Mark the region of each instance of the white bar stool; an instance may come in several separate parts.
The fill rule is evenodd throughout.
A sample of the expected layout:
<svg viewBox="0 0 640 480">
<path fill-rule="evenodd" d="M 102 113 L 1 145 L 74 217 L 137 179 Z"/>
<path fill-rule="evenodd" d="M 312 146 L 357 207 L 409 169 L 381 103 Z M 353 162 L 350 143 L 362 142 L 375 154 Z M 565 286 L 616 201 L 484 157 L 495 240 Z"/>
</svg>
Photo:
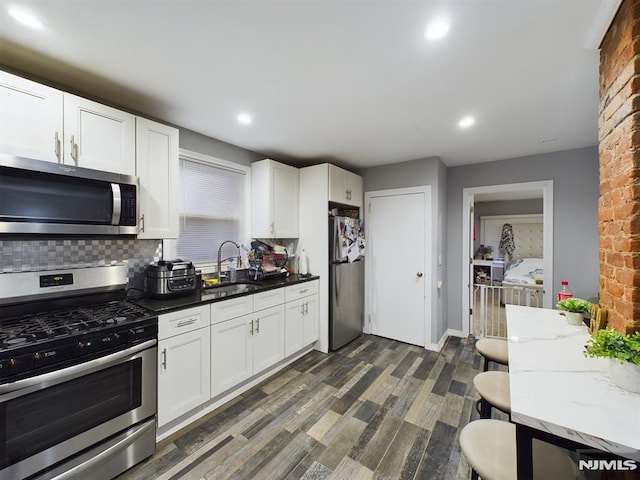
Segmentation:
<svg viewBox="0 0 640 480">
<path fill-rule="evenodd" d="M 515 426 L 508 422 L 490 419 L 472 421 L 461 430 L 459 438 L 461 449 L 472 469 L 472 479 L 477 480 L 479 475 L 483 480 L 517 480 L 516 449 L 516 441 Z M 533 451 L 534 480 L 565 480 L 577 477 L 578 473 L 574 463 L 563 449 L 541 441 L 533 440 Z"/>
<path fill-rule="evenodd" d="M 491 338 L 484 338 L 477 341 L 475 345 L 476 349 L 484 358 L 484 366 L 483 371 L 489 371 L 489 361 L 491 361 L 508 366 L 508 340 Z"/>
<path fill-rule="evenodd" d="M 509 376 L 508 372 L 496 371 L 488 371 L 476 375 L 473 380 L 473 384 L 476 391 L 481 397 L 476 406 L 481 418 L 491 418 L 491 408 L 496 408 L 507 414 L 511 413 Z"/>
</svg>

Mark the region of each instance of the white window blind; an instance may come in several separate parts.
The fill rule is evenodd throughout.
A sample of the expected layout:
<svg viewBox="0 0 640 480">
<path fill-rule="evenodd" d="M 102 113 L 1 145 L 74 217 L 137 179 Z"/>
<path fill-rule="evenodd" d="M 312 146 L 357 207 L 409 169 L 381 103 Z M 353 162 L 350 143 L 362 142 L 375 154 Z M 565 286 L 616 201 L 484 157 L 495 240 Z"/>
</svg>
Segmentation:
<svg viewBox="0 0 640 480">
<path fill-rule="evenodd" d="M 179 237 L 176 243 L 176 252 L 179 257 L 199 264 L 217 262 L 217 250 L 223 241 L 232 240 L 242 244 L 244 234 L 246 186 L 245 172 L 207 162 L 181 157 L 179 172 L 179 208 L 180 216 Z"/>
</svg>

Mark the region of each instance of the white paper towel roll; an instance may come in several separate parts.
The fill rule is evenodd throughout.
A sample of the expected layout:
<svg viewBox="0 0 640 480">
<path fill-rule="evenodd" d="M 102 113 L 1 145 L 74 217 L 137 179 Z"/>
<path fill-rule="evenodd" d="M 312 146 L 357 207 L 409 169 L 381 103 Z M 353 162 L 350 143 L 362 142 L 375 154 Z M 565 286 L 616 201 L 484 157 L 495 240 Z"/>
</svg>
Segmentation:
<svg viewBox="0 0 640 480">
<path fill-rule="evenodd" d="M 308 259 L 305 250 L 303 249 L 299 257 L 299 274 L 303 275 L 307 275 L 308 273 Z"/>
</svg>

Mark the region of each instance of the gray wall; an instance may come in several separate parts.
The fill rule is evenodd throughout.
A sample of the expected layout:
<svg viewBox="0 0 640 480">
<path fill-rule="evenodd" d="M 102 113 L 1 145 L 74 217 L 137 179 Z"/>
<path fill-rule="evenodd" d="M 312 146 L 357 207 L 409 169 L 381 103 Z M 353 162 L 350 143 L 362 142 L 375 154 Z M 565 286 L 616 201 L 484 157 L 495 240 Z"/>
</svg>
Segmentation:
<svg viewBox="0 0 640 480">
<path fill-rule="evenodd" d="M 554 283 L 551 287 L 555 293 L 559 288 L 560 280 L 567 279 L 576 297 L 589 298 L 597 295 L 599 270 L 598 249 L 598 228 L 599 168 L 598 151 L 596 146 L 585 148 L 486 163 L 450 168 L 447 172 L 447 236 L 446 270 L 447 274 L 446 293 L 448 328 L 462 329 L 461 292 L 462 286 L 462 193 L 464 188 L 548 180 L 553 180 L 553 213 Z"/>
<path fill-rule="evenodd" d="M 531 199 L 504 201 L 498 201 L 476 202 L 474 205 L 474 222 L 477 234 L 473 249 L 474 253 L 479 247 L 482 238 L 480 229 L 482 216 L 509 215 L 538 214 L 543 214 L 543 198 L 538 199 Z"/>
<path fill-rule="evenodd" d="M 241 164 L 247 166 L 254 162 L 267 158 L 266 156 L 204 135 L 198 133 L 193 131 L 178 127 L 180 130 L 180 136 L 179 143 L 181 148 L 208 155 L 219 159 Z"/>
<path fill-rule="evenodd" d="M 428 158 L 400 163 L 372 167 L 361 170 L 365 192 L 430 185 L 432 196 L 432 214 L 433 250 L 430 254 L 432 265 L 432 294 L 433 304 L 426 307 L 431 309 L 432 324 L 431 337 L 434 343 L 439 341 L 447 330 L 446 313 L 446 300 L 436 286 L 439 279 L 445 282 L 446 271 L 442 265 L 438 265 L 438 255 L 444 257 L 446 222 L 446 209 L 445 211 L 447 169 L 438 157 L 430 157 Z"/>
</svg>

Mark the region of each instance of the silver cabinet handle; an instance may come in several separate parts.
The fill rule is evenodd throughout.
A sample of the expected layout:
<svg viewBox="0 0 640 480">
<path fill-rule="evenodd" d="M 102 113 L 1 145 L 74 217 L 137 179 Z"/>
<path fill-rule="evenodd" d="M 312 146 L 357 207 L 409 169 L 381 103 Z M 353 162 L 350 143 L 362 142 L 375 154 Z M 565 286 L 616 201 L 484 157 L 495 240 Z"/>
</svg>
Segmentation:
<svg viewBox="0 0 640 480">
<path fill-rule="evenodd" d="M 197 317 L 193 317 L 187 320 L 182 320 L 177 323 L 177 327 L 182 327 L 190 325 L 196 322 L 198 319 Z"/>
<path fill-rule="evenodd" d="M 299 290 L 299 294 L 307 293 L 306 292 L 310 289 L 307 288 Z"/>
<path fill-rule="evenodd" d="M 75 143 L 74 135 L 71 135 L 70 139 L 71 149 L 70 154 L 73 159 L 76 163 L 77 165 L 78 159 L 78 147 L 77 143 Z"/>
<path fill-rule="evenodd" d="M 271 222 L 270 227 L 270 233 L 272 233 L 273 234 L 275 230 L 274 223 L 275 222 Z"/>
<path fill-rule="evenodd" d="M 253 336 L 254 334 L 254 321 L 252 320 L 251 319 L 250 335 Z"/>
<path fill-rule="evenodd" d="M 416 274 L 418 278 L 421 278 L 423 275 L 423 273 L 421 272 L 417 272 Z"/>
<path fill-rule="evenodd" d="M 139 230 L 140 232 L 144 232 L 145 230 L 145 218 L 143 213 L 140 218 L 140 228 Z"/>
<path fill-rule="evenodd" d="M 301 304 L 300 307 L 300 314 L 303 315 L 304 315 L 305 311 L 304 310 L 304 304 Z"/>
<path fill-rule="evenodd" d="M 304 313 L 307 314 L 308 314 L 308 303 L 307 301 L 304 305 Z"/>
<path fill-rule="evenodd" d="M 164 348 L 161 355 L 162 356 L 161 363 L 162 366 L 166 371 L 167 367 L 167 355 L 166 348 Z"/>
<path fill-rule="evenodd" d="M 260 319 L 258 319 L 260 318 L 256 319 L 256 334 L 260 333 L 259 332 L 259 323 Z"/>
<path fill-rule="evenodd" d="M 59 163 L 62 159 L 61 158 L 61 142 L 60 138 L 59 133 L 58 131 L 55 132 L 54 143 L 54 148 L 55 154 Z"/>
</svg>

